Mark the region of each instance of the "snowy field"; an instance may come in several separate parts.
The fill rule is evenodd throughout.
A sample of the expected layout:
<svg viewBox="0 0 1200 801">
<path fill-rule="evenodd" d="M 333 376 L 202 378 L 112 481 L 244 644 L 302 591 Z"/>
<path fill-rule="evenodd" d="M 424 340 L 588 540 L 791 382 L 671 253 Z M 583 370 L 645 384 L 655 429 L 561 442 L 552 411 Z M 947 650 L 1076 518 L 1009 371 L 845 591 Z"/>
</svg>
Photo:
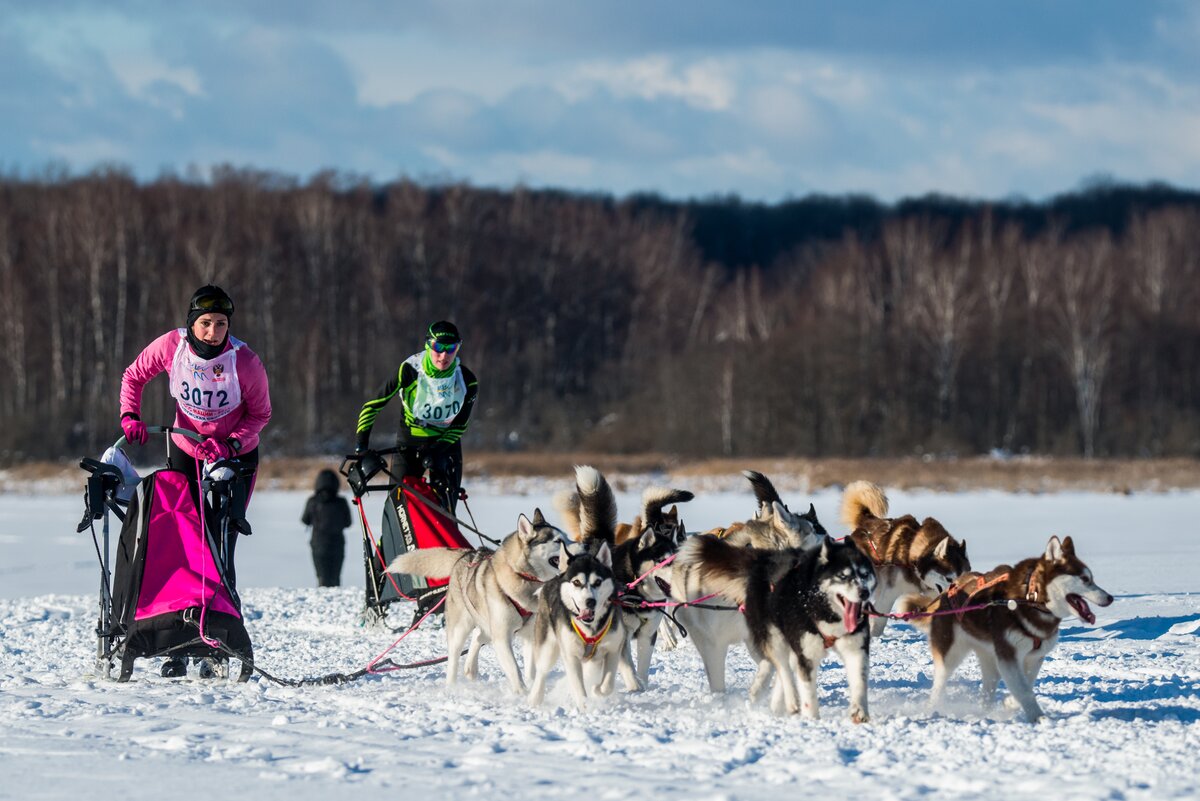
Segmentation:
<svg viewBox="0 0 1200 801">
<path fill-rule="evenodd" d="M 953 681 L 950 707 L 935 717 L 925 709 L 932 669 L 924 641 L 912 628 L 897 625 L 871 647 L 871 724 L 855 726 L 845 718 L 846 681 L 832 656 L 821 671 L 821 721 L 779 718 L 745 700 L 753 668 L 743 651 L 730 654 L 730 693 L 712 696 L 692 645 L 658 654 L 648 691 L 603 699 L 587 715 L 574 714 L 559 674 L 540 710 L 509 694 L 489 649 L 483 650 L 483 681 L 446 692 L 442 667 L 372 677 L 339 687 L 282 688 L 255 677 L 248 685 L 159 678 L 155 661 L 140 661 L 132 684 L 117 685 L 92 676 L 98 571 L 89 535 L 73 533 L 83 507 L 79 494 L 0 496 L 0 799 L 246 795 L 259 801 L 331 798 L 380 790 L 439 798 L 556 798 L 583 793 L 596 798 L 955 798 L 1158 799 L 1199 796 L 1200 727 L 1200 493 L 1111 494 L 891 493 L 892 512 L 936 516 L 967 545 L 977 569 L 1038 554 L 1050 534 L 1071 535 L 1100 584 L 1118 597 L 1091 628 L 1070 620 L 1036 687 L 1049 719 L 1032 726 L 1000 706 L 984 715 L 971 697 L 979 672 L 970 660 Z M 256 533 L 238 546 L 238 570 L 258 663 L 276 675 L 298 677 L 359 669 L 397 636 L 357 624 L 363 581 L 356 530 L 351 532 L 342 590 L 314 590 L 306 534 L 297 521 L 305 493 L 261 492 L 250 510 Z M 497 537 L 512 529 L 518 512 L 549 507 L 553 486 L 534 485 L 526 496 L 474 488 L 471 505 L 483 530 Z M 704 494 L 682 510 L 693 531 L 747 517 L 754 504 L 748 491 Z M 406 662 L 444 654 L 443 632 L 421 629 L 401 643 L 394 655 Z M 821 521 L 838 533 L 836 492 L 813 495 Z M 633 494 L 619 495 L 623 519 L 637 508 Z"/>
</svg>

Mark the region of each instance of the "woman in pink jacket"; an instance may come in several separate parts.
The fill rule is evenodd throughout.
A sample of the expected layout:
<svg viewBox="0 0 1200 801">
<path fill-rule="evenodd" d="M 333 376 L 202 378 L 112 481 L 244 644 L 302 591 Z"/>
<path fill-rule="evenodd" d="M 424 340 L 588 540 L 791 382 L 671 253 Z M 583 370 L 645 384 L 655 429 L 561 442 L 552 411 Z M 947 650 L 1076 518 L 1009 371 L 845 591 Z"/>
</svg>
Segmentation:
<svg viewBox="0 0 1200 801">
<path fill-rule="evenodd" d="M 195 480 L 198 460 L 210 463 L 234 457 L 243 464 L 257 468 L 259 435 L 271 417 L 267 375 L 260 358 L 242 342 L 228 334 L 235 305 L 221 288 L 209 285 L 196 290 L 190 301 L 186 327 L 172 330 L 153 341 L 124 372 L 120 397 L 122 430 L 129 441 L 141 444 L 147 441 L 147 428 L 140 418 L 142 391 L 149 380 L 166 371 L 177 409 L 173 426 L 197 432 L 205 438 L 200 443 L 176 433 L 169 438 L 168 465 Z M 228 580 L 234 585 L 233 546 L 237 533 L 251 534 L 243 510 L 234 509 L 230 522 Z M 245 500 L 253 489 L 254 475 L 246 480 Z"/>
</svg>

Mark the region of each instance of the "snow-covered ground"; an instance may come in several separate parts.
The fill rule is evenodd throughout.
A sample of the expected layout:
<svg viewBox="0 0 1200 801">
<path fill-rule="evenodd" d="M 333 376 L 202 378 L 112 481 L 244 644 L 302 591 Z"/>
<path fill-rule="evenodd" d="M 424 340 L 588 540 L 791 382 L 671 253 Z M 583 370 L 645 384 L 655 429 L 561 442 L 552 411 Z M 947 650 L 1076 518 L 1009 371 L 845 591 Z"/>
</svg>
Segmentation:
<svg viewBox="0 0 1200 801">
<path fill-rule="evenodd" d="M 959 671 L 949 709 L 934 717 L 924 709 L 932 670 L 924 641 L 911 627 L 895 626 L 871 650 L 871 724 L 856 727 L 845 718 L 846 682 L 837 660 L 827 660 L 821 678 L 822 721 L 779 718 L 745 700 L 753 666 L 742 652 L 730 655 L 730 693 L 715 697 L 707 691 L 699 659 L 690 644 L 659 654 L 648 691 L 604 699 L 587 715 L 573 713 L 562 681 L 553 681 L 546 705 L 536 710 L 510 695 L 489 649 L 484 650 L 483 681 L 446 691 L 441 667 L 379 676 L 336 687 L 283 688 L 255 678 L 247 685 L 159 678 L 153 662 L 139 662 L 133 683 L 120 686 L 92 675 L 97 571 L 90 535 L 73 533 L 83 507 L 79 495 L 4 495 L 0 502 L 0 797 L 26 799 L 118 795 L 137 798 L 243 793 L 258 799 L 315 799 L 376 790 L 450 797 L 552 798 L 580 792 L 598 797 L 735 798 L 825 797 L 916 798 L 1194 798 L 1199 794 L 1200 714 L 1200 494 L 977 494 L 892 493 L 892 512 L 935 516 L 963 539 L 978 569 L 1037 554 L 1050 534 L 1071 535 L 1102 586 L 1119 596 L 1092 627 L 1069 621 L 1037 688 L 1050 719 L 1032 726 L 1001 707 L 984 715 L 971 698 L 979 674 L 972 661 Z M 251 506 L 255 535 L 238 546 L 238 570 L 258 663 L 273 673 L 291 678 L 358 669 L 395 640 L 395 634 L 358 625 L 363 580 L 356 531 L 351 531 L 343 590 L 314 589 L 305 532 L 297 521 L 305 494 L 262 491 Z M 510 531 L 519 512 L 549 507 L 554 485 L 532 484 L 528 496 L 475 489 L 470 503 L 482 529 L 496 537 Z M 690 529 L 701 529 L 746 517 L 753 505 L 748 492 L 707 493 L 682 509 Z M 444 653 L 442 631 L 421 629 L 395 651 L 401 662 Z M 838 532 L 836 492 L 811 497 L 829 530 Z M 634 494 L 619 495 L 624 519 L 637 510 Z"/>
</svg>

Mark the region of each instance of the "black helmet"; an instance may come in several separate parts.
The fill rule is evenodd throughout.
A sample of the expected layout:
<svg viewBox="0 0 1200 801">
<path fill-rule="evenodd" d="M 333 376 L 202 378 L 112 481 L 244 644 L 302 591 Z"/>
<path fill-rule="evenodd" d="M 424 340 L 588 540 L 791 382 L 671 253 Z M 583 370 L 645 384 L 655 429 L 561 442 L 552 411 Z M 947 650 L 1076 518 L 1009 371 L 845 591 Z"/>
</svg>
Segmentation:
<svg viewBox="0 0 1200 801">
<path fill-rule="evenodd" d="M 462 339 L 456 326 L 451 322 L 443 320 L 431 324 L 427 331 L 427 341 L 431 344 L 435 342 L 444 345 L 452 345 L 461 343 Z"/>
<path fill-rule="evenodd" d="M 189 327 L 201 316 L 208 313 L 220 313 L 231 319 L 234 311 L 234 305 L 230 297 L 219 287 L 212 285 L 205 285 L 197 290 L 192 296 L 189 303 L 188 318 Z"/>
</svg>

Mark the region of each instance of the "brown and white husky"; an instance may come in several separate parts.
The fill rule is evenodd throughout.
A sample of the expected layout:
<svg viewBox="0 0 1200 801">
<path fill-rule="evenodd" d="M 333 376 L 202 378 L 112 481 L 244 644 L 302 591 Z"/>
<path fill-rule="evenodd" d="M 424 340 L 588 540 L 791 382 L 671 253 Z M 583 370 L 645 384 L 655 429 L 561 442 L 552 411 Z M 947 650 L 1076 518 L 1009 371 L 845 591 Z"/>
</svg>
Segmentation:
<svg viewBox="0 0 1200 801">
<path fill-rule="evenodd" d="M 1089 605 L 1108 607 L 1114 598 L 1094 583 L 1091 570 L 1076 555 L 1072 539 L 1051 537 L 1041 557 L 1023 560 L 1013 567 L 1003 565 L 985 574 L 969 573 L 959 577 L 950 589 L 936 597 L 906 596 L 899 605 L 906 612 L 950 612 L 956 609 L 970 609 L 966 612 L 918 617 L 911 621 L 928 633 L 934 664 L 934 677 L 930 704 L 935 710 L 943 699 L 946 683 L 967 654 L 973 651 L 979 660 L 982 677 L 982 700 L 985 708 L 992 706 L 999 681 L 1002 677 L 1010 693 L 1030 721 L 1037 721 L 1043 714 L 1032 689 L 1045 658 L 1057 643 L 1060 621 L 1072 615 L 1092 625 L 1096 618 Z"/>
<path fill-rule="evenodd" d="M 857 481 L 847 486 L 843 495 L 841 519 L 853 529 L 848 539 L 874 564 L 877 580 L 873 603 L 878 612 L 888 613 L 898 598 L 906 594 L 940 593 L 948 589 L 959 576 L 971 570 L 965 543 L 952 537 L 936 519 L 930 517 L 919 523 L 912 515 L 888 519 L 888 501 L 882 490 L 871 482 Z M 877 617 L 871 622 L 871 635 L 878 638 L 885 630 L 887 618 Z"/>
</svg>

